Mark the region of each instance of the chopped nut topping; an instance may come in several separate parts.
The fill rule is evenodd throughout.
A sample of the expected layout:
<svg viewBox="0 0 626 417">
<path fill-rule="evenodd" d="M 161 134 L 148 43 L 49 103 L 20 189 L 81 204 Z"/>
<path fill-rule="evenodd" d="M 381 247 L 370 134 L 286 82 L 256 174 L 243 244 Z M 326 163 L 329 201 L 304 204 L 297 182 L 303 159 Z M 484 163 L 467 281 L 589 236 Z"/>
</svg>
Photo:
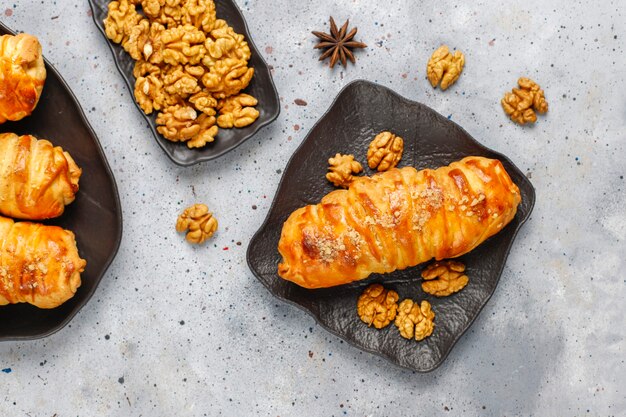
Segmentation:
<svg viewBox="0 0 626 417">
<path fill-rule="evenodd" d="M 354 179 L 353 175 L 362 172 L 363 168 L 359 162 L 354 160 L 354 155 L 342 155 L 338 152 L 336 155 L 328 160 L 329 166 L 329 171 L 326 175 L 327 179 L 336 186 L 346 188 L 351 184 Z"/>
<path fill-rule="evenodd" d="M 392 322 L 396 316 L 398 306 L 397 303 L 399 297 L 396 291 L 385 289 L 381 284 L 372 284 L 365 289 L 358 299 L 357 306 L 357 311 L 360 318 L 363 322 L 378 329 L 384 328 Z"/>
<path fill-rule="evenodd" d="M 536 112 L 543 114 L 548 111 L 548 105 L 545 99 L 544 93 L 536 83 L 528 78 L 521 77 L 518 81 L 519 89 L 515 88 L 510 93 L 506 93 L 504 97 L 501 101 L 502 106 L 506 114 L 510 116 L 511 120 L 521 125 L 528 123 L 535 123 L 537 119 Z"/>
<path fill-rule="evenodd" d="M 388 131 L 384 131 L 377 135 L 371 143 L 370 143 L 367 154 L 368 165 L 371 169 L 375 169 L 380 172 L 389 170 L 397 165 L 402 157 L 403 149 L 403 139 Z"/>
<path fill-rule="evenodd" d="M 448 296 L 461 290 L 468 284 L 469 280 L 468 276 L 464 274 L 465 267 L 462 263 L 455 261 L 447 260 L 434 263 L 428 266 L 423 270 L 421 275 L 424 280 L 422 287 L 423 291 L 429 294 L 439 297 Z"/>
<path fill-rule="evenodd" d="M 431 186 L 418 192 L 415 190 L 411 190 L 411 197 L 414 201 L 414 205 L 417 207 L 414 211 L 412 216 L 413 230 L 422 231 L 427 222 L 429 221 L 432 216 L 432 212 L 436 211 L 442 206 L 444 198 L 442 190 L 436 186 Z M 448 207 L 448 210 L 453 211 L 454 207 Z"/>
<path fill-rule="evenodd" d="M 257 99 L 247 94 L 242 93 L 219 101 L 218 104 L 219 115 L 217 119 L 218 126 L 222 128 L 233 128 L 231 127 L 241 128 L 252 124 L 259 116 L 259 111 L 254 108 L 258 103 Z"/>
<path fill-rule="evenodd" d="M 410 299 L 405 299 L 400 303 L 395 321 L 395 325 L 400 332 L 401 336 L 407 339 L 415 338 L 415 340 L 420 341 L 432 334 L 434 329 L 434 319 L 435 315 L 429 302 L 424 300 L 419 304 Z"/>
<path fill-rule="evenodd" d="M 216 231 L 218 227 L 218 222 L 209 210 L 207 206 L 203 204 L 196 204 L 189 207 L 177 218 L 176 227 L 177 232 L 187 232 L 186 239 L 189 243 L 196 244 L 200 244 L 211 237 Z"/>
<path fill-rule="evenodd" d="M 427 65 L 427 76 L 432 86 L 435 87 L 441 82 L 440 89 L 445 90 L 459 78 L 464 66 L 465 58 L 462 52 L 457 50 L 454 54 L 450 54 L 448 46 L 443 45 L 434 51 Z"/>
</svg>

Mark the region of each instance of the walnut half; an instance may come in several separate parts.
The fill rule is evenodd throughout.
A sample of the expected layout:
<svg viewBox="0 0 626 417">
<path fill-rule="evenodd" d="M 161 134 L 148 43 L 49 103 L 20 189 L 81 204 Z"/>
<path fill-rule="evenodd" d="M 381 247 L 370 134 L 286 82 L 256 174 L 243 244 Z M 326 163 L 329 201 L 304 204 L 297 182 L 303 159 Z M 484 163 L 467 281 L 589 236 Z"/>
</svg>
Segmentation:
<svg viewBox="0 0 626 417">
<path fill-rule="evenodd" d="M 368 165 L 371 169 L 375 169 L 380 172 L 389 170 L 397 165 L 401 159 L 403 151 L 403 139 L 388 131 L 383 131 L 376 136 L 369 146 L 367 154 Z"/>
<path fill-rule="evenodd" d="M 336 186 L 346 188 L 351 184 L 354 179 L 354 174 L 360 173 L 363 169 L 360 163 L 354 160 L 354 155 L 344 155 L 337 153 L 336 155 L 328 160 L 329 166 L 329 171 L 326 175 L 326 178 Z"/>
<path fill-rule="evenodd" d="M 259 111 L 254 108 L 258 103 L 257 99 L 247 94 L 242 93 L 219 101 L 217 107 L 219 111 L 219 115 L 217 119 L 218 126 L 222 128 L 233 128 L 231 127 L 241 128 L 252 124 L 259 116 Z"/>
<path fill-rule="evenodd" d="M 432 86 L 435 87 L 440 83 L 440 89 L 445 90 L 459 78 L 464 66 L 465 58 L 462 52 L 458 50 L 451 54 L 447 45 L 443 45 L 434 51 L 427 65 L 427 76 Z"/>
<path fill-rule="evenodd" d="M 174 142 L 185 142 L 189 148 L 201 147 L 210 142 L 213 142 L 218 130 L 215 117 L 204 114 L 198 115 L 195 109 L 189 106 L 176 105 L 169 107 L 158 113 L 156 120 L 157 130 L 160 133 L 167 139 Z"/>
<path fill-rule="evenodd" d="M 203 204 L 196 204 L 185 209 L 183 213 L 177 218 L 176 227 L 177 232 L 187 232 L 186 239 L 189 243 L 200 244 L 211 237 L 216 231 L 218 227 L 218 222 L 209 210 L 207 206 Z"/>
<path fill-rule="evenodd" d="M 469 280 L 468 276 L 464 274 L 465 269 L 465 265 L 456 261 L 447 260 L 434 263 L 428 266 L 422 271 L 421 275 L 424 280 L 422 287 L 423 291 L 429 294 L 439 297 L 447 296 L 462 290 L 468 284 Z"/>
<path fill-rule="evenodd" d="M 506 93 L 504 97 L 500 102 L 506 114 L 515 122 L 521 125 L 528 123 L 535 123 L 537 119 L 536 113 L 545 114 L 548 110 L 548 105 L 543 92 L 538 84 L 528 78 L 523 77 L 518 80 L 519 89 L 515 88 L 510 93 Z"/>
<path fill-rule="evenodd" d="M 407 339 L 415 338 L 415 340 L 420 341 L 432 334 L 434 330 L 434 319 L 435 315 L 429 302 L 424 300 L 419 304 L 410 299 L 405 299 L 400 304 L 398 308 L 398 312 L 394 323 L 400 332 L 401 336 Z"/>
<path fill-rule="evenodd" d="M 397 292 L 385 289 L 381 284 L 372 284 L 366 288 L 359 298 L 357 304 L 357 311 L 359 316 L 363 322 L 378 329 L 385 327 L 396 317 L 398 296 Z"/>
</svg>

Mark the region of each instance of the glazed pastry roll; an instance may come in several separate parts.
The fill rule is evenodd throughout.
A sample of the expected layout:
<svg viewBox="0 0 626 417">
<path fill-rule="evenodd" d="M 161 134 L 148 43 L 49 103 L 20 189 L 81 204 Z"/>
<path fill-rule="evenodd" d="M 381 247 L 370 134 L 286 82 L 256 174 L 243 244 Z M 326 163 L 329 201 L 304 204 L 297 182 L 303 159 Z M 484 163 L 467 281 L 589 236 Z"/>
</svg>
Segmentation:
<svg viewBox="0 0 626 417">
<path fill-rule="evenodd" d="M 81 171 L 69 154 L 59 147 L 54 147 L 48 140 L 38 140 L 31 135 L 18 136 L 12 133 L 0 134 L 0 214 L 15 218 L 37 220 L 58 217 L 64 212 L 65 206 L 73 201 L 78 190 Z"/>
<path fill-rule="evenodd" d="M 17 121 L 31 114 L 38 102 L 42 92 L 46 77 L 46 71 L 40 43 L 36 37 L 26 34 L 20 34 L 15 36 L 9 35 L 0 36 L 0 124 L 8 120 Z"/>
<path fill-rule="evenodd" d="M 348 190 L 336 190 L 326 195 L 319 204 L 306 206 L 293 212 L 284 224 L 278 248 L 283 260 L 278 266 L 278 275 L 305 288 L 329 287 L 363 279 L 373 273 L 386 273 L 407 268 L 431 260 L 457 257 L 468 252 L 499 231 L 513 219 L 521 199 L 519 189 L 512 181 L 500 161 L 481 157 L 467 157 L 446 167 L 418 171 L 411 167 L 395 169 L 369 177 L 360 177 L 351 184 Z"/>
<path fill-rule="evenodd" d="M 80 258 L 73 233 L 56 226 L 49 226 L 27 222 L 14 222 L 9 218 L 0 217 L 0 305 L 19 303 L 29 303 L 40 308 L 53 308 L 62 304 L 73 296 L 81 283 L 80 273 L 85 269 L 86 261 Z"/>
</svg>

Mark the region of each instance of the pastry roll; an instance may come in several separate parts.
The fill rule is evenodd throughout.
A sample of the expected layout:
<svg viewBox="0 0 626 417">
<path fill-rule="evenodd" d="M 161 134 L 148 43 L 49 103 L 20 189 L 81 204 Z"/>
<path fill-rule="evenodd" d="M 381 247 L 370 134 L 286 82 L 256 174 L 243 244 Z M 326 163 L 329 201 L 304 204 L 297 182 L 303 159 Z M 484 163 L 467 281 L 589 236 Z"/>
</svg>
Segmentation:
<svg viewBox="0 0 626 417">
<path fill-rule="evenodd" d="M 0 217 L 0 305 L 19 303 L 29 303 L 40 308 L 55 308 L 72 297 L 81 283 L 80 273 L 84 271 L 87 262 L 80 258 L 77 249 L 74 234 L 59 227 L 26 222 L 14 222 L 9 218 Z"/>
<path fill-rule="evenodd" d="M 30 115 L 35 108 L 41 95 L 46 77 L 46 71 L 40 43 L 36 37 L 26 34 L 20 34 L 15 36 L 9 35 L 0 35 L 0 124 L 8 120 L 16 121 Z"/>
<path fill-rule="evenodd" d="M 499 231 L 513 219 L 521 199 L 519 189 L 512 181 L 500 161 L 481 157 L 467 157 L 446 167 L 418 171 L 411 167 L 395 169 L 369 177 L 358 177 L 347 190 L 336 190 L 326 195 L 319 204 L 306 206 L 293 212 L 284 224 L 278 248 L 283 260 L 278 266 L 278 275 L 305 288 L 330 287 L 363 279 L 374 273 L 386 273 L 411 267 L 432 259 L 453 258 L 465 254 Z"/>
<path fill-rule="evenodd" d="M 36 220 L 58 217 L 64 212 L 65 205 L 72 202 L 79 187 L 78 182 L 82 171 L 76 164 L 70 155 L 59 147 L 54 147 L 48 140 L 38 140 L 31 135 L 18 136 L 12 133 L 0 134 L 0 214 L 16 218 Z"/>
</svg>

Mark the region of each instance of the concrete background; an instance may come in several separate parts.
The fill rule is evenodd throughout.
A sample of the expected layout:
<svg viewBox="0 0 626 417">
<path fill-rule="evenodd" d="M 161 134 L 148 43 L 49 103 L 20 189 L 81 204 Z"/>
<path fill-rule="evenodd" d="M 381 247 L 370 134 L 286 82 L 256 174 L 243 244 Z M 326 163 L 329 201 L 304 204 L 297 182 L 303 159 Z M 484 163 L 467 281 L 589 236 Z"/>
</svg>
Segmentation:
<svg viewBox="0 0 626 417">
<path fill-rule="evenodd" d="M 348 416 L 392 416 L 439 415 L 462 416 L 626 416 L 625 315 L 626 277 L 626 128 L 625 63 L 626 12 L 622 0 L 580 1 L 565 0 L 512 2 L 390 1 L 278 1 L 238 0 L 257 45 L 272 66 L 283 109 L 278 120 L 233 152 L 216 161 L 189 168 L 177 168 L 157 146 L 115 67 L 106 43 L 93 24 L 87 2 L 19 0 L 0 6 L 0 20 L 14 29 L 39 35 L 47 58 L 58 68 L 77 96 L 102 143 L 118 182 L 124 217 L 124 237 L 119 254 L 92 299 L 67 328 L 42 341 L 0 344 L 0 415 L 5 416 Z M 247 243 L 266 215 L 286 161 L 344 84 L 359 78 L 375 81 L 449 116 L 486 145 L 503 152 L 528 173 L 538 192 L 535 212 L 518 237 L 495 295 L 440 369 L 424 375 L 402 369 L 352 347 L 320 328 L 308 315 L 273 298 L 251 274 L 244 259 Z M 318 62 L 311 30 L 325 30 L 331 13 L 340 22 L 350 18 L 369 47 L 358 53 L 357 65 L 333 70 Z M 507 120 L 498 102 L 522 74 L 531 77 L 543 87 L 551 110 L 533 127 L 520 127 Z M 220 221 L 220 231 L 207 247 L 191 248 L 173 228 L 177 214 L 185 206 L 199 201 L 207 203 Z M 431 89 L 424 75 L 430 53 L 444 42 L 466 54 L 466 69 L 457 84 L 445 92 Z M 308 106 L 295 106 L 294 99 L 304 99 Z"/>
</svg>

